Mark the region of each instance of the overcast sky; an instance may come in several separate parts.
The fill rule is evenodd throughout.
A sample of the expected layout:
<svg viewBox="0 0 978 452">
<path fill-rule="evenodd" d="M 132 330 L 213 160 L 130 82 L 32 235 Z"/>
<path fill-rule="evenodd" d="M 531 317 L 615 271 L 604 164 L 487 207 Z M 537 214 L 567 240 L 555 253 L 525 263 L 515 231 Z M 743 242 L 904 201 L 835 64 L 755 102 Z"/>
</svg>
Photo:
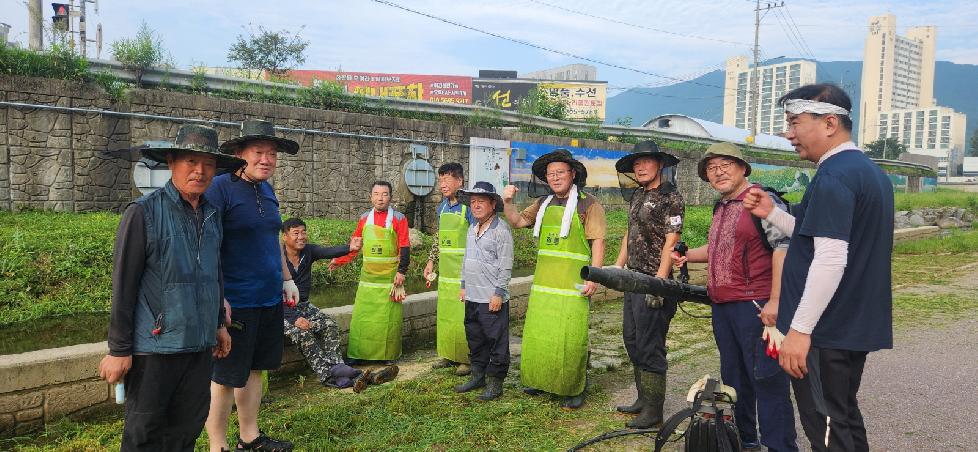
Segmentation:
<svg viewBox="0 0 978 452">
<path fill-rule="evenodd" d="M 508 69 L 526 71 L 585 61 L 493 37 L 370 0 L 266 1 L 220 1 L 192 0 L 142 1 L 100 0 L 98 15 L 89 14 L 89 28 L 101 22 L 105 34 L 104 59 L 113 40 L 134 35 L 142 20 L 159 33 L 178 66 L 188 68 L 194 64 L 227 67 L 227 49 L 248 23 L 298 31 L 310 42 L 304 69 L 467 75 L 476 76 L 479 69 Z M 608 81 L 611 87 L 656 86 L 721 68 L 726 58 L 740 54 L 748 55 L 753 38 L 754 2 L 747 0 L 688 1 L 684 0 L 585 1 L 581 0 L 384 0 L 397 5 L 518 40 L 627 68 L 623 69 L 597 64 L 599 79 Z M 911 1 L 785 1 L 787 7 L 765 15 L 760 33 L 763 58 L 813 56 L 822 61 L 861 60 L 869 17 L 889 12 L 896 15 L 900 32 L 913 25 L 937 25 L 937 59 L 978 65 L 978 11 L 973 0 Z M 11 40 L 27 43 L 27 9 L 24 0 L 0 0 L 0 21 L 11 25 Z M 560 8 L 633 24 L 644 28 L 615 23 Z M 44 1 L 45 24 L 50 23 L 50 1 Z M 791 33 L 794 24 L 802 42 Z"/>
</svg>

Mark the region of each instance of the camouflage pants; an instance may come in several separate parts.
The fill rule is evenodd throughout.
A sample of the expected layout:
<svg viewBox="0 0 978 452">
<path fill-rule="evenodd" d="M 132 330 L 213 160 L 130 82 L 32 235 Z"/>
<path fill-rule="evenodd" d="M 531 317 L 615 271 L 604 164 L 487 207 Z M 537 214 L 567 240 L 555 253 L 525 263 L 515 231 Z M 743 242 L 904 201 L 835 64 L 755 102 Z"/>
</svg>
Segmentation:
<svg viewBox="0 0 978 452">
<path fill-rule="evenodd" d="M 299 316 L 309 321 L 311 328 L 304 330 L 299 328 L 285 320 L 285 333 L 299 348 L 311 368 L 317 375 L 321 383 L 327 383 L 331 377 L 329 370 L 337 364 L 343 363 L 343 356 L 340 350 L 340 333 L 337 324 L 327 315 L 314 306 L 310 305 L 296 307 Z"/>
</svg>

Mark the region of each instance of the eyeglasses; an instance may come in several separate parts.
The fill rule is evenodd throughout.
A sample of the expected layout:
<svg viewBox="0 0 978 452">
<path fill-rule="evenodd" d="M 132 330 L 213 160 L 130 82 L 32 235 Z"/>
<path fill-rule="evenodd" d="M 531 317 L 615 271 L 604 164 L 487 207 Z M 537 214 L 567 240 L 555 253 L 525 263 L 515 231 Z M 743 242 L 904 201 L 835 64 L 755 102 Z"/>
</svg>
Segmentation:
<svg viewBox="0 0 978 452">
<path fill-rule="evenodd" d="M 561 177 L 565 175 L 566 174 L 570 173 L 571 170 L 560 170 L 552 172 L 546 173 L 546 178 L 548 179 L 552 179 Z"/>
<path fill-rule="evenodd" d="M 727 173 L 735 164 L 735 162 L 728 161 L 723 163 L 717 164 L 708 165 L 706 168 L 707 173 L 714 173 L 718 174 L 721 171 Z"/>
</svg>

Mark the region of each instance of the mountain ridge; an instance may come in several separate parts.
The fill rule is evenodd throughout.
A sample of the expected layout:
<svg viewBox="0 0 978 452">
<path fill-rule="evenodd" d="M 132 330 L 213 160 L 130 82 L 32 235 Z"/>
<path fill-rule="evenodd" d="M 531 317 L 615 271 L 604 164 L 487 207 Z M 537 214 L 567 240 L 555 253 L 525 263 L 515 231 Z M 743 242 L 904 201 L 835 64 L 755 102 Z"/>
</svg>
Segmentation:
<svg viewBox="0 0 978 452">
<path fill-rule="evenodd" d="M 615 123 L 621 118 L 632 117 L 632 125 L 639 126 L 655 116 L 671 113 L 683 114 L 722 124 L 725 71 L 715 70 L 690 80 L 670 85 L 652 88 L 632 88 L 609 98 L 607 102 L 606 122 Z M 978 65 L 953 63 L 948 61 L 936 61 L 934 95 L 939 106 L 949 107 L 967 115 L 965 147 L 978 127 L 978 80 Z M 803 58 L 778 57 L 761 63 L 765 65 L 788 61 L 806 60 L 816 62 L 816 82 L 831 82 L 843 87 L 853 101 L 854 130 L 858 130 L 860 89 L 862 61 L 819 61 Z"/>
</svg>

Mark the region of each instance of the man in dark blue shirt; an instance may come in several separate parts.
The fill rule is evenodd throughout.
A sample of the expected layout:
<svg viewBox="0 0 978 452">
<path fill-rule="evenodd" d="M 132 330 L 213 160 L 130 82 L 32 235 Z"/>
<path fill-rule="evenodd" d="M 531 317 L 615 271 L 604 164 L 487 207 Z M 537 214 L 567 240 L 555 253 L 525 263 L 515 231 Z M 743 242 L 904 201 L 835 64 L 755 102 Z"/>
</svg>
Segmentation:
<svg viewBox="0 0 978 452">
<path fill-rule="evenodd" d="M 802 425 L 814 451 L 869 451 L 864 422 L 856 400 L 867 352 L 892 347 L 892 308 L 891 263 L 894 209 L 892 185 L 887 175 L 851 142 L 850 99 L 839 87 L 828 84 L 802 86 L 790 92 L 780 100 L 787 114 L 788 128 L 786 135 L 803 159 L 816 163 L 819 167 L 800 204 L 792 208 L 793 216 L 779 209 L 772 209 L 771 199 L 758 190 L 753 190 L 744 204 L 751 212 L 792 235 L 783 269 L 778 329 L 787 333 L 780 351 L 779 361 L 783 369 L 791 376 Z"/>
<path fill-rule="evenodd" d="M 247 165 L 237 172 L 217 176 L 204 196 L 216 209 L 225 229 L 221 250 L 221 261 L 224 274 L 224 295 L 231 308 L 232 323 L 229 332 L 234 345 L 228 357 L 215 361 L 212 379 L 210 413 L 206 424 L 212 451 L 227 448 L 227 425 L 232 403 L 237 406 L 240 431 L 236 449 L 292 450 L 291 442 L 271 439 L 259 430 L 257 420 L 262 391 L 262 371 L 277 369 L 281 363 L 284 342 L 283 321 L 283 301 L 292 304 L 298 301 L 299 292 L 288 270 L 277 238 L 282 224 L 277 198 L 269 181 L 276 169 L 278 152 L 297 154 L 299 145 L 294 141 L 276 137 L 273 125 L 266 121 L 248 120 L 243 123 L 241 136 L 221 144 L 221 152 L 234 155 L 246 161 Z"/>
</svg>

